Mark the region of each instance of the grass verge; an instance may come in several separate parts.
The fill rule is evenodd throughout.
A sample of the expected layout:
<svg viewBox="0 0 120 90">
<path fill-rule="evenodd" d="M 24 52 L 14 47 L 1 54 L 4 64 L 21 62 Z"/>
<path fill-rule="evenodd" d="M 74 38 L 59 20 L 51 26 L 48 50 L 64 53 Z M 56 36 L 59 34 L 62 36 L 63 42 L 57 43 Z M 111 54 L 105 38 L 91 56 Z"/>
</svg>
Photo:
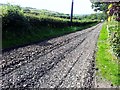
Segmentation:
<svg viewBox="0 0 120 90">
<path fill-rule="evenodd" d="M 34 27 L 29 30 L 25 32 L 19 33 L 7 32 L 5 36 L 8 36 L 4 39 L 3 37 L 2 46 L 3 46 L 2 49 L 10 48 L 13 47 L 20 46 L 25 44 L 29 44 L 34 42 L 38 42 L 42 40 L 45 40 L 50 38 L 59 36 L 74 32 L 82 30 L 88 28 L 97 24 L 98 23 L 91 23 L 93 24 L 89 24 L 84 26 L 81 26 L 77 27 L 79 26 L 75 26 L 60 28 L 56 28 L 44 27 L 36 28 Z"/>
<path fill-rule="evenodd" d="M 120 85 L 120 77 L 119 79 L 120 75 L 119 66 L 120 65 L 118 61 L 119 61 L 113 54 L 109 41 L 109 37 L 108 32 L 106 28 L 107 24 L 105 23 L 104 23 L 101 31 L 100 34 L 97 45 L 98 49 L 97 53 L 96 54 L 96 68 L 97 66 L 99 73 L 98 71 L 98 76 L 99 74 L 103 76 L 102 77 L 109 81 L 113 84 L 116 85 Z"/>
</svg>

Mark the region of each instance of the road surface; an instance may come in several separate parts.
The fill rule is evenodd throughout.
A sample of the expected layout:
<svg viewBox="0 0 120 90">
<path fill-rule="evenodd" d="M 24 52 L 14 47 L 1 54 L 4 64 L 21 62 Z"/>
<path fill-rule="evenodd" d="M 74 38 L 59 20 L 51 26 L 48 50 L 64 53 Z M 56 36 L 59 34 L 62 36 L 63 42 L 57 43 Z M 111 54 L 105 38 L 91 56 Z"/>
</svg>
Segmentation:
<svg viewBox="0 0 120 90">
<path fill-rule="evenodd" d="M 87 87 L 88 88 L 94 87 L 95 67 L 95 53 L 97 40 L 101 29 L 102 24 L 98 24 L 98 25 L 92 27 L 84 30 L 73 33 L 59 37 L 44 41 L 44 42 L 39 43 L 22 47 L 15 49 L 9 51 L 3 52 L 2 57 L 0 64 L 2 68 L 1 76 L 0 86 L 3 88 L 20 88 L 18 87 L 27 88 L 55 88 L 71 88 L 69 87 L 83 88 Z"/>
</svg>

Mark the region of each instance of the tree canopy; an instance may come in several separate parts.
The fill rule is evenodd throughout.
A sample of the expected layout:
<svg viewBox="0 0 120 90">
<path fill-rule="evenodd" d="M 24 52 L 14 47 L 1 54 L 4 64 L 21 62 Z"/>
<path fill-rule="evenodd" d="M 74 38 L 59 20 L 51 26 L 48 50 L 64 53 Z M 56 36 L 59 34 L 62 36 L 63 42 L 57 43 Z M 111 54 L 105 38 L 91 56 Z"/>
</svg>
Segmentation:
<svg viewBox="0 0 120 90">
<path fill-rule="evenodd" d="M 94 11 L 101 11 L 107 15 L 109 17 L 110 16 L 114 16 L 112 15 L 116 16 L 116 20 L 119 21 L 120 21 L 120 2 L 93 2 L 92 5 L 92 9 L 93 7 Z"/>
</svg>

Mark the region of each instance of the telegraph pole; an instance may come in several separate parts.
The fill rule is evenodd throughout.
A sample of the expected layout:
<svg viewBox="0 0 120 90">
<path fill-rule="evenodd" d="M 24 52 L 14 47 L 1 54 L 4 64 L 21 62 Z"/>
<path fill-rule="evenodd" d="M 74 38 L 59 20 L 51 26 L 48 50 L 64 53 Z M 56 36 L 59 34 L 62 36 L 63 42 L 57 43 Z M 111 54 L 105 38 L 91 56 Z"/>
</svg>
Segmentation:
<svg viewBox="0 0 120 90">
<path fill-rule="evenodd" d="M 72 22 L 73 12 L 73 8 L 74 0 L 72 0 L 71 11 L 70 22 L 72 26 Z"/>
</svg>

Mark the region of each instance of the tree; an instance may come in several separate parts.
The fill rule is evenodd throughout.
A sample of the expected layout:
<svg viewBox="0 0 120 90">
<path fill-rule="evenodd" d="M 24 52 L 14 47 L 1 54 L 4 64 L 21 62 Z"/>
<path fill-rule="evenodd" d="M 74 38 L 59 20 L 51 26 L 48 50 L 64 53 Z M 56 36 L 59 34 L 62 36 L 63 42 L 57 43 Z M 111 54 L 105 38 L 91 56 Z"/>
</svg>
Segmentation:
<svg viewBox="0 0 120 90">
<path fill-rule="evenodd" d="M 120 21 L 120 2 L 92 2 L 92 7 L 94 10 L 95 11 L 101 11 L 105 14 L 106 14 L 108 18 L 109 18 L 114 15 L 118 16 L 116 18 L 117 21 Z"/>
<path fill-rule="evenodd" d="M 96 3 L 92 3 L 92 7 L 94 10 L 95 11 L 101 11 L 106 12 L 108 7 L 108 3 L 98 2 L 94 2 Z"/>
</svg>

